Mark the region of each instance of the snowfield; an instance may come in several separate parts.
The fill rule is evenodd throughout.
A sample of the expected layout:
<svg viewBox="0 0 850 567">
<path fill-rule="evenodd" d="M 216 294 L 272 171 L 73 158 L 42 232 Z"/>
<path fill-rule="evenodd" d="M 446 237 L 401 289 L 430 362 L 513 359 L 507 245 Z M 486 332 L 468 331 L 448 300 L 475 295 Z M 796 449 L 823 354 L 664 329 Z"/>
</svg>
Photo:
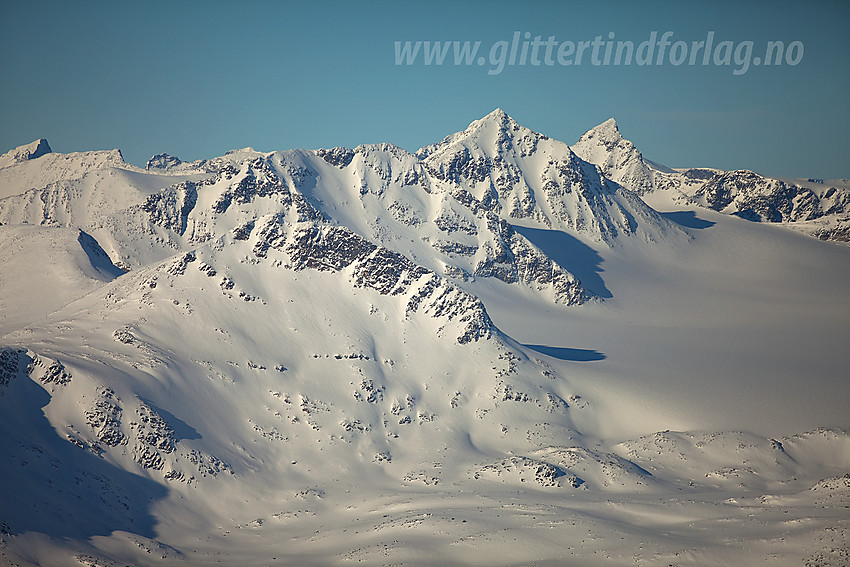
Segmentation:
<svg viewBox="0 0 850 567">
<path fill-rule="evenodd" d="M 499 110 L 415 154 L 388 144 L 264 153 L 247 148 L 190 164 L 160 153 L 143 169 L 124 163 L 119 151 L 55 154 L 44 139 L 0 155 L 0 450 L 5 455 L 0 486 L 0 564 L 57 566 L 168 565 L 847 565 L 850 561 L 850 418 L 846 345 L 850 343 L 850 251 L 846 241 L 847 181 L 773 180 L 751 172 L 669 168 L 646 160 L 610 119 L 569 146 L 526 129 Z"/>
</svg>

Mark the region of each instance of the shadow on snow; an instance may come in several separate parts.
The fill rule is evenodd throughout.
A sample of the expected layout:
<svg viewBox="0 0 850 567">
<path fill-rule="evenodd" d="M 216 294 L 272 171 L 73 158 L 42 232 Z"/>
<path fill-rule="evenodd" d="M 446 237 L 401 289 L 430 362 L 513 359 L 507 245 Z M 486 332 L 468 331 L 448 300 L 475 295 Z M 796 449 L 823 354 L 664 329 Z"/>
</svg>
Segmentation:
<svg viewBox="0 0 850 567">
<path fill-rule="evenodd" d="M 687 228 L 690 228 L 700 230 L 711 227 L 715 224 L 714 222 L 701 219 L 697 217 L 694 211 L 677 211 L 673 212 L 659 213 L 665 218 Z"/>
<path fill-rule="evenodd" d="M 612 294 L 607 288 L 602 278 L 599 274 L 604 271 L 600 266 L 603 261 L 602 257 L 592 248 L 588 246 L 575 237 L 561 231 L 513 226 L 514 230 L 521 234 L 553 260 L 580 280 L 584 288 L 602 298 L 611 298 Z"/>
<path fill-rule="evenodd" d="M 94 536 L 107 536 L 117 529 L 155 539 L 155 519 L 150 512 L 151 505 L 167 496 L 167 488 L 151 480 L 118 468 L 104 459 L 69 442 L 48 421 L 42 409 L 50 402 L 51 394 L 27 376 L 25 370 L 29 357 L 22 355 L 17 375 L 4 387 L 0 385 L 0 441 L 0 451 L 3 455 L 4 467 L 0 484 L 0 520 L 11 535 L 29 532 L 43 533 L 56 538 L 69 538 L 85 540 Z"/>
<path fill-rule="evenodd" d="M 604 354 L 598 351 L 590 349 L 583 349 L 563 347 L 557 347 L 541 345 L 534 345 L 526 344 L 525 347 L 545 355 L 562 360 L 568 361 L 585 362 L 603 360 L 607 357 Z"/>
</svg>

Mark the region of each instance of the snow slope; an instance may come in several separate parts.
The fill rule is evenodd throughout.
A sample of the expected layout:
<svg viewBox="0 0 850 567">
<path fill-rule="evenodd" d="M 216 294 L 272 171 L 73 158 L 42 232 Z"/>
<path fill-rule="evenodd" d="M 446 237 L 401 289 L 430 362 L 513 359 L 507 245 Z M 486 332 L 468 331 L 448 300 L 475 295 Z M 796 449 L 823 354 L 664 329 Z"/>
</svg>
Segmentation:
<svg viewBox="0 0 850 567">
<path fill-rule="evenodd" d="M 192 166 L 162 157 L 146 171 L 102 158 L 104 154 L 45 155 L 1 168 L 0 231 L 4 251 L 0 295 L 4 306 L 0 360 L 0 449 L 7 458 L 0 485 L 0 557 L 4 563 L 30 565 L 331 565 L 335 564 L 474 565 L 846 564 L 850 467 L 844 346 L 850 336 L 849 249 L 678 200 L 660 213 L 560 144 L 528 131 L 498 111 L 415 155 L 390 145 L 264 153 L 245 148 Z M 662 190 L 647 196 L 668 204 Z"/>
<path fill-rule="evenodd" d="M 850 295 L 846 283 L 850 277 L 850 250 L 841 245 L 820 242 L 773 225 L 758 224 L 705 209 L 672 210 L 669 218 L 681 220 L 694 238 L 687 246 L 590 250 L 585 253 L 599 280 L 583 279 L 609 291 L 610 298 L 572 310 L 566 317 L 539 303 L 518 298 L 499 301 L 509 291 L 500 289 L 480 294 L 496 324 L 520 343 L 568 349 L 554 352 L 582 374 L 585 394 L 597 389 L 613 405 L 603 421 L 594 421 L 604 437 L 627 436 L 631 432 L 651 433 L 662 429 L 699 430 L 741 429 L 764 435 L 787 435 L 821 426 L 846 427 L 847 414 L 842 402 L 850 396 L 842 348 L 850 334 Z M 529 238 L 547 252 L 571 245 L 559 233 L 527 232 Z M 589 362 L 581 362 L 581 353 L 595 354 Z"/>
<path fill-rule="evenodd" d="M 25 326 L 91 292 L 122 274 L 122 270 L 114 266 L 108 256 L 91 236 L 78 229 L 21 225 L 2 225 L 0 229 L 0 247 L 4 254 L 3 269 L 0 273 L 0 335 Z"/>
</svg>

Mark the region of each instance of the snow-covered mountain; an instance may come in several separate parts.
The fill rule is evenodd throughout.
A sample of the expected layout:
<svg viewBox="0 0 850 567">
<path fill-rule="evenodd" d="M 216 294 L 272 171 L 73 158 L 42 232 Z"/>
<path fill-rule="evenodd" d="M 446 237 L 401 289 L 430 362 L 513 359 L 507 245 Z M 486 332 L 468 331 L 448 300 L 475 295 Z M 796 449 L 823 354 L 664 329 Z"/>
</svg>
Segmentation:
<svg viewBox="0 0 850 567">
<path fill-rule="evenodd" d="M 716 174 L 695 192 L 692 198 L 698 204 L 729 214 L 733 214 L 755 222 L 791 223 L 803 231 L 825 240 L 850 241 L 850 194 L 846 183 L 838 188 L 820 183 L 809 182 L 810 187 L 765 177 L 750 171 L 742 170 Z M 823 226 L 824 221 L 832 221 L 829 226 Z"/>
<path fill-rule="evenodd" d="M 641 153 L 632 142 L 623 138 L 614 119 L 611 118 L 587 132 L 570 149 L 585 161 L 598 165 L 605 176 L 641 195 L 651 192 L 656 188 L 652 169 L 644 159 Z"/>
<path fill-rule="evenodd" d="M 282 213 L 292 194 L 305 214 L 328 218 L 460 282 L 490 277 L 509 284 L 523 285 L 559 303 L 579 304 L 591 297 L 573 275 L 547 257 L 497 215 L 479 206 L 475 199 L 428 175 L 416 157 L 399 148 L 386 145 L 318 151 L 294 151 L 262 154 L 246 148 L 192 167 L 159 175 L 157 167 L 144 172 L 124 163 L 117 151 L 73 154 L 57 169 L 55 161 L 43 164 L 43 173 L 17 166 L 0 170 L 0 181 L 6 182 L 8 197 L 0 202 L 0 222 L 8 224 L 28 223 L 83 227 L 97 239 L 122 267 L 139 266 L 231 232 Z M 143 240 L 144 251 L 139 249 L 139 232 L 157 237 Z"/>
<path fill-rule="evenodd" d="M 187 163 L 174 156 L 165 153 L 161 153 L 153 156 L 149 159 L 145 167 L 147 171 L 154 170 L 157 172 L 168 172 L 172 173 L 187 170 L 207 170 L 207 160 L 202 159 Z"/>
<path fill-rule="evenodd" d="M 771 227 L 739 222 L 706 208 L 692 207 L 704 219 L 661 214 L 565 145 L 525 129 L 499 110 L 414 155 L 390 144 L 263 153 L 247 148 L 190 164 L 160 153 L 142 169 L 124 162 L 119 151 L 50 154 L 45 140 L 11 151 L 0 170 L 0 424 L 6 464 L 0 484 L 0 561 L 27 565 L 400 564 L 412 565 L 565 563 L 652 564 L 690 557 L 700 565 L 777 558 L 828 562 L 844 558 L 850 441 L 842 400 L 848 393 L 840 347 L 850 335 L 845 317 L 849 251 Z M 819 356 L 806 362 L 812 390 L 801 390 L 793 348 Z M 733 242 L 740 262 L 726 261 Z"/>
<path fill-rule="evenodd" d="M 0 156 L 0 168 L 5 167 L 41 157 L 43 155 L 51 153 L 52 151 L 46 139 L 40 139 L 30 143 L 16 148 Z"/>
<path fill-rule="evenodd" d="M 646 241 L 659 241 L 676 232 L 676 227 L 661 217 L 631 191 L 625 190 L 594 166 L 581 159 L 565 144 L 522 127 L 499 108 L 485 117 L 472 123 L 466 130 L 446 137 L 442 142 L 420 149 L 417 153 L 433 177 L 451 182 L 469 193 L 484 207 L 516 223 L 577 233 L 595 241 L 614 242 L 618 237 L 635 238 Z"/>
<path fill-rule="evenodd" d="M 633 143 L 622 137 L 613 117 L 585 133 L 571 149 L 584 160 L 599 166 L 604 175 L 651 201 L 653 205 L 666 208 L 679 206 L 683 203 L 696 204 L 756 222 L 782 223 L 787 227 L 823 240 L 848 241 L 850 230 L 850 183 L 845 180 L 784 180 L 769 178 L 747 170 L 727 172 L 709 168 L 672 169 L 646 160 Z"/>
</svg>

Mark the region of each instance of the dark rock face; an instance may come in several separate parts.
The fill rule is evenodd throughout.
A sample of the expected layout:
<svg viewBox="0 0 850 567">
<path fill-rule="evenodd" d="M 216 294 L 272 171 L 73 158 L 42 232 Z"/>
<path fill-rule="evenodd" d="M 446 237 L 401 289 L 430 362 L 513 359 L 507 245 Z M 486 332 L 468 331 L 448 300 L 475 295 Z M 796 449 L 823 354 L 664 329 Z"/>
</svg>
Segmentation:
<svg viewBox="0 0 850 567">
<path fill-rule="evenodd" d="M 127 438 L 121 430 L 121 419 L 123 410 L 119 405 L 119 401 L 114 391 L 108 388 L 103 388 L 98 394 L 98 398 L 92 407 L 85 412 L 86 423 L 94 432 L 99 442 L 109 446 L 117 446 L 127 443 Z"/>
<path fill-rule="evenodd" d="M 840 242 L 850 242 L 850 222 L 844 221 L 841 225 L 831 228 L 818 229 L 812 234 L 820 240 L 828 240 Z"/>
<path fill-rule="evenodd" d="M 469 180 L 475 182 L 481 182 L 486 180 L 493 168 L 493 161 L 485 156 L 473 157 L 467 148 L 462 148 L 438 164 L 429 168 L 429 172 L 438 179 L 458 183 L 462 180 Z"/>
<path fill-rule="evenodd" d="M 49 145 L 47 139 L 39 139 L 36 147 L 32 153 L 28 157 L 28 159 L 34 159 L 53 152 Z"/>
<path fill-rule="evenodd" d="M 255 220 L 251 220 L 238 227 L 232 231 L 233 238 L 237 240 L 248 240 L 255 226 Z"/>
<path fill-rule="evenodd" d="M 141 207 L 142 211 L 147 212 L 151 222 L 158 225 L 171 230 L 180 235 L 185 234 L 189 214 L 197 203 L 197 185 L 189 180 L 167 190 L 150 196 Z"/>
<path fill-rule="evenodd" d="M 184 163 L 178 158 L 165 153 L 160 154 L 157 154 L 151 157 L 146 164 L 145 169 L 148 170 L 154 169 L 167 170 L 174 168 Z"/>
<path fill-rule="evenodd" d="M 696 168 L 691 168 L 681 173 L 687 178 L 693 180 L 702 180 L 707 181 L 713 178 L 717 173 L 713 171 L 708 169 Z"/>
<path fill-rule="evenodd" d="M 355 152 L 349 148 L 343 147 L 336 147 L 338 148 L 316 150 L 316 154 L 330 164 L 340 168 L 343 168 L 349 165 L 354 158 Z"/>
<path fill-rule="evenodd" d="M 715 176 L 694 193 L 697 198 L 704 198 L 707 206 L 718 211 L 726 211 L 749 220 L 759 222 L 789 222 L 813 220 L 827 214 L 840 211 L 845 203 L 834 203 L 835 192 L 825 194 L 822 199 L 809 189 L 778 180 L 765 178 L 751 171 L 741 170 L 725 173 Z"/>
<path fill-rule="evenodd" d="M 132 453 L 133 459 L 144 468 L 150 468 L 161 471 L 165 463 L 163 454 L 174 453 L 176 442 L 173 429 L 149 406 L 141 401 L 136 412 L 137 419 L 129 424 L 130 429 L 135 432 L 136 438 Z"/>
<path fill-rule="evenodd" d="M 378 247 L 346 229 L 338 227 L 322 227 L 314 225 L 296 229 L 291 240 L 286 247 L 286 251 L 292 261 L 293 268 L 297 270 L 308 268 L 324 271 L 338 271 L 359 260 L 363 259 L 377 249 Z"/>
<path fill-rule="evenodd" d="M 288 189 L 262 158 L 257 158 L 249 164 L 243 176 L 231 184 L 219 197 L 213 206 L 213 211 L 217 214 L 224 214 L 233 202 L 242 205 L 250 203 L 256 198 L 277 195 L 281 196 L 286 205 L 291 197 Z M 204 185 L 212 185 L 224 179 L 231 179 L 240 175 L 233 167 L 221 170 L 217 176 L 204 182 Z"/>
<path fill-rule="evenodd" d="M 0 388 L 7 385 L 21 372 L 21 360 L 25 355 L 26 351 L 22 349 L 10 348 L 0 348 Z M 3 391 L 0 391 L 1 396 Z"/>
<path fill-rule="evenodd" d="M 65 368 L 60 361 L 57 360 L 50 365 L 46 370 L 44 374 L 41 378 L 41 381 L 45 383 L 54 383 L 60 385 L 68 385 L 71 381 L 71 375 Z"/>
<path fill-rule="evenodd" d="M 351 279 L 354 286 L 373 289 L 384 295 L 408 296 L 407 313 L 422 310 L 436 318 L 444 318 L 465 323 L 462 334 L 456 338 L 462 344 L 490 336 L 494 327 L 482 304 L 479 300 L 423 267 L 416 265 L 401 254 L 373 244 L 346 228 L 323 225 L 309 225 L 295 228 L 290 239 L 284 238 L 279 220 L 270 221 L 269 226 L 259 231 L 269 239 L 260 249 L 265 253 L 270 247 L 283 248 L 290 259 L 292 268 L 298 270 L 309 269 L 337 272 L 348 268 L 352 269 Z"/>
<path fill-rule="evenodd" d="M 277 194 L 284 194 L 288 195 L 288 190 L 263 159 L 257 157 L 249 166 L 246 175 L 231 188 L 233 199 L 236 203 L 243 204 L 249 203 L 258 197 L 265 197 Z"/>
</svg>

